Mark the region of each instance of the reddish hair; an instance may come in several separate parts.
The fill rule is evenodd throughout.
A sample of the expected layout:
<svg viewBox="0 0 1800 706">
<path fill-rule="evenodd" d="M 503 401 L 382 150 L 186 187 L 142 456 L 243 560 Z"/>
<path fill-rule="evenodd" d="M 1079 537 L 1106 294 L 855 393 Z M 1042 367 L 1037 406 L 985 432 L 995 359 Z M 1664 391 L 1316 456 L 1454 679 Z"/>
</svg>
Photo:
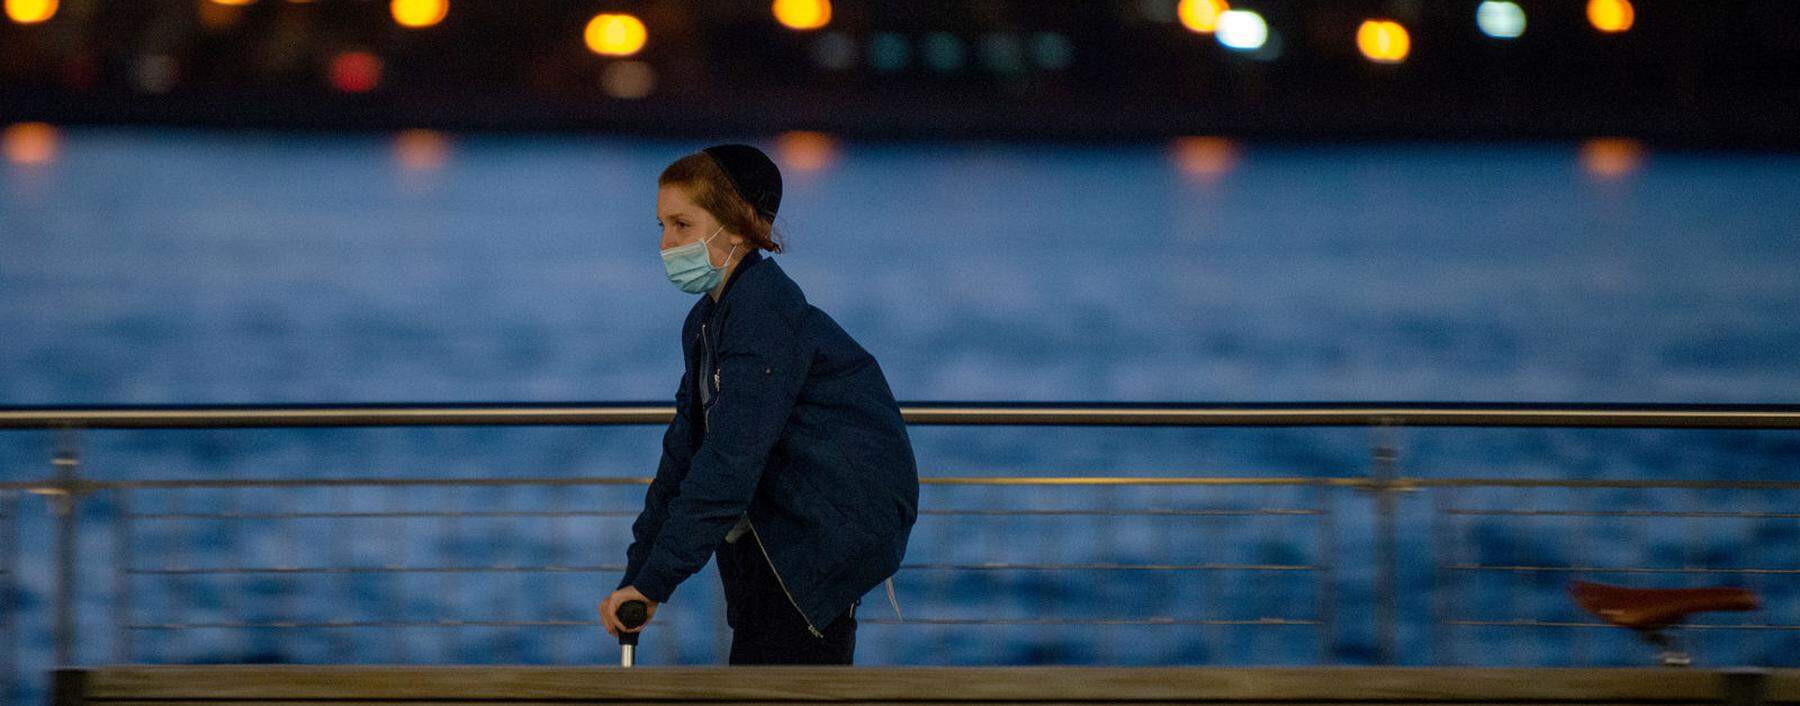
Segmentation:
<svg viewBox="0 0 1800 706">
<path fill-rule="evenodd" d="M 696 204 L 713 216 L 728 229 L 743 236 L 755 247 L 777 253 L 784 252 L 783 234 L 776 230 L 772 220 L 763 218 L 738 192 L 724 171 L 712 157 L 702 152 L 696 152 L 679 158 L 663 170 L 658 179 L 658 186 L 678 185 L 684 187 Z"/>
</svg>

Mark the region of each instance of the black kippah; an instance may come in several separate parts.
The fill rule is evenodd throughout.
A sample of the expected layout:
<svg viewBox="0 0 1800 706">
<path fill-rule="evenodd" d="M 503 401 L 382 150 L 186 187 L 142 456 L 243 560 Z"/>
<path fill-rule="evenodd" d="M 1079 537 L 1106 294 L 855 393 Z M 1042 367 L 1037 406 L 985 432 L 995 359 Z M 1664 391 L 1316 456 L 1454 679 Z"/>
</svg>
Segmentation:
<svg viewBox="0 0 1800 706">
<path fill-rule="evenodd" d="M 741 197 L 770 222 L 774 220 L 781 199 L 782 182 L 779 170 L 773 161 L 758 148 L 745 144 L 732 143 L 711 146 L 703 149 L 724 171 Z"/>
</svg>

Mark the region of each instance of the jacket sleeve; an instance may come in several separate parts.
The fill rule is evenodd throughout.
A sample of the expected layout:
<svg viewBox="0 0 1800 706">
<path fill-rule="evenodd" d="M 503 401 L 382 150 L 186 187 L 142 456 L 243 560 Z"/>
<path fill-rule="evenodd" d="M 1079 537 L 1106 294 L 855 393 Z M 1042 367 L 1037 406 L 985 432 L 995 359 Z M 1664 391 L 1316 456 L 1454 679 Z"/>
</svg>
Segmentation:
<svg viewBox="0 0 1800 706">
<path fill-rule="evenodd" d="M 634 586 L 650 600 L 664 603 L 678 584 L 703 567 L 716 547 L 750 505 L 769 454 L 784 428 L 809 369 L 811 354 L 796 323 L 777 311 L 740 309 L 735 316 L 729 310 L 721 323 L 718 350 L 720 390 L 712 402 L 706 437 L 694 454 L 691 469 L 668 504 L 667 516 L 640 571 L 634 577 Z"/>
<path fill-rule="evenodd" d="M 675 399 L 675 414 L 663 437 L 661 458 L 656 473 L 645 494 L 644 507 L 632 525 L 632 541 L 627 550 L 626 571 L 617 589 L 630 585 L 640 570 L 658 532 L 665 520 L 668 503 L 689 469 L 693 453 L 691 445 L 691 420 L 686 416 L 690 398 L 691 376 L 684 371 Z"/>
</svg>

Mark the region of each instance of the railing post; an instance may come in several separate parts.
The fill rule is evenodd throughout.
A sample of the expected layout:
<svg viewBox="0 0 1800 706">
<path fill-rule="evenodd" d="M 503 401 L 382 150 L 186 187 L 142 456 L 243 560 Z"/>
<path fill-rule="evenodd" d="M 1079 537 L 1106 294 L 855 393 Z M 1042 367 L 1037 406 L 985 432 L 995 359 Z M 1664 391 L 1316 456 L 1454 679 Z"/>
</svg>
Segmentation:
<svg viewBox="0 0 1800 706">
<path fill-rule="evenodd" d="M 123 488 L 114 489 L 115 509 L 115 533 L 114 537 L 115 565 L 114 583 L 115 601 L 113 611 L 115 628 L 113 659 L 114 663 L 125 663 L 133 661 L 133 605 L 132 586 L 134 570 L 133 547 L 133 516 L 131 491 Z"/>
<path fill-rule="evenodd" d="M 55 490 L 51 494 L 51 505 L 57 517 L 56 555 L 57 559 L 53 635 L 55 664 L 60 667 L 73 664 L 76 563 L 78 532 L 77 500 L 80 493 L 78 431 L 65 426 L 57 431 L 56 448 L 52 461 L 55 472 Z"/>
<path fill-rule="evenodd" d="M 1373 450 L 1372 478 L 1376 504 L 1376 615 L 1377 646 L 1380 663 L 1389 665 L 1397 663 L 1398 595 L 1398 549 L 1395 493 L 1400 490 L 1395 483 L 1397 451 L 1392 420 L 1384 418 L 1374 430 L 1376 438 Z"/>
<path fill-rule="evenodd" d="M 1320 662 L 1326 664 L 1335 664 L 1335 646 L 1336 624 L 1338 547 L 1335 511 L 1332 498 L 1333 488 L 1329 485 L 1321 484 L 1315 486 L 1320 514 L 1318 541 L 1321 571 L 1318 580 L 1319 589 L 1316 609 L 1320 624 L 1319 636 Z"/>
<path fill-rule="evenodd" d="M 18 701 L 16 696 L 22 688 L 18 676 L 18 642 L 16 636 L 18 628 L 19 599 L 23 592 L 18 587 L 17 545 L 18 539 L 18 493 L 11 491 L 0 491 L 0 656 L 0 692 L 0 702 L 13 703 Z"/>
</svg>

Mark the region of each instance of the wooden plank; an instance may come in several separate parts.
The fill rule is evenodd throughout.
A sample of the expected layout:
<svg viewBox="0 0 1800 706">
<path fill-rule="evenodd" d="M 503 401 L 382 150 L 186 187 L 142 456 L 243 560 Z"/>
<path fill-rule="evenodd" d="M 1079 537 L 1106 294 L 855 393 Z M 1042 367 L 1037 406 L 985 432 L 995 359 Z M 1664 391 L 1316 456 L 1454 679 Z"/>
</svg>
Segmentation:
<svg viewBox="0 0 1800 706">
<path fill-rule="evenodd" d="M 1793 704 L 1800 703 L 1800 670 L 1788 669 L 1781 670 L 1769 670 L 1765 690 L 1765 703 L 1772 704 Z"/>
<path fill-rule="evenodd" d="M 689 700 L 724 701 L 1204 701 L 1216 703 L 1255 701 L 1459 702 L 1711 702 L 1720 696 L 1719 672 L 1664 668 L 1597 669 L 1347 668 L 1135 668 L 1039 666 L 1021 667 L 848 667 L 786 666 L 732 667 L 638 667 L 294 665 L 126 665 L 92 669 L 86 677 L 89 699 L 179 699 L 204 700 L 317 699 L 367 700 L 372 699 L 509 700 L 575 699 L 601 701 Z"/>
<path fill-rule="evenodd" d="M 428 704 L 432 706 L 538 706 L 548 703 L 568 704 L 562 701 L 450 701 L 434 700 L 404 700 L 300 701 L 236 700 L 223 701 L 211 700 L 107 700 L 99 702 L 108 706 L 351 706 L 358 705 L 379 706 L 394 706 L 402 704 Z M 892 706 L 899 703 L 908 706 L 968 706 L 969 701 L 847 701 L 831 703 L 849 706 Z M 982 701 L 980 706 L 1094 706 L 1094 701 Z M 1362 702 L 1322 702 L 1318 703 L 1296 702 L 1280 702 L 1285 706 L 1381 706 Z M 759 701 L 705 701 L 706 706 L 768 706 L 781 702 Z M 1713 702 L 1696 702 L 1692 704 L 1669 702 L 1627 703 L 1612 706 L 1718 706 Z M 669 706 L 670 701 L 603 701 L 609 706 Z M 1468 706 L 1567 706 L 1563 703 L 1536 703 L 1500 702 L 1491 704 L 1473 702 Z M 1197 703 L 1190 700 L 1174 701 L 1131 701 L 1134 706 L 1174 706 Z M 1209 706 L 1267 706 L 1270 702 L 1205 702 Z"/>
</svg>

